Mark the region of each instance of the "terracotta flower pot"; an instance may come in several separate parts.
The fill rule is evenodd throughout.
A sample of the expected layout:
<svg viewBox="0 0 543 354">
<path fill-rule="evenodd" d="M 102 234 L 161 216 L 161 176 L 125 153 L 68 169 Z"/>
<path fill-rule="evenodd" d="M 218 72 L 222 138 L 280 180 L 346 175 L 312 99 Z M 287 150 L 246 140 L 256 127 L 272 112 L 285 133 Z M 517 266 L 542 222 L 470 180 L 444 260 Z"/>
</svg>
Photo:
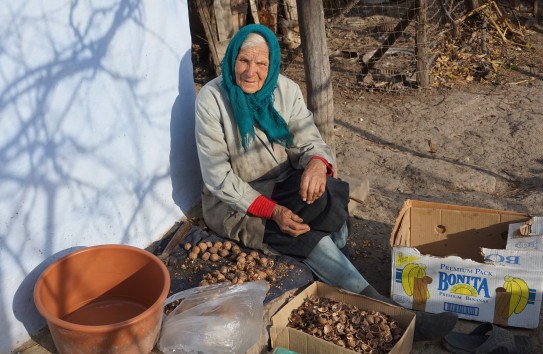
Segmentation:
<svg viewBox="0 0 543 354">
<path fill-rule="evenodd" d="M 66 255 L 52 264 L 41 274 L 34 288 L 34 300 L 38 310 L 46 319 L 56 347 L 60 354 L 147 354 L 152 350 L 158 337 L 162 321 L 163 304 L 169 291 L 170 281 L 168 270 L 158 258 L 149 252 L 135 247 L 123 245 L 102 245 L 85 248 Z"/>
</svg>

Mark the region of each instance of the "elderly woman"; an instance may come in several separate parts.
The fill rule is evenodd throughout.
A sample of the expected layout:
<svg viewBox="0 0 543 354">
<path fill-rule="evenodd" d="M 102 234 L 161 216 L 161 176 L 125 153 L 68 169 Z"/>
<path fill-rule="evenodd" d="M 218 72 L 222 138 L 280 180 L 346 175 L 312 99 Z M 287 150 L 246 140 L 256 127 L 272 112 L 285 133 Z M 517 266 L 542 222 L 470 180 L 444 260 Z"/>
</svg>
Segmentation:
<svg viewBox="0 0 543 354">
<path fill-rule="evenodd" d="M 238 241 L 248 247 L 291 256 L 304 262 L 321 280 L 334 286 L 389 302 L 391 300 L 379 294 L 356 269 L 344 254 L 349 229 L 347 208 L 349 189 L 346 183 L 333 178 L 333 156 L 331 150 L 322 139 L 314 123 L 312 113 L 307 109 L 299 86 L 291 80 L 279 74 L 280 66 L 280 48 L 274 33 L 262 25 L 248 25 L 238 31 L 229 44 L 222 65 L 222 75 L 206 84 L 199 92 L 196 104 L 196 141 L 204 187 L 202 198 L 203 216 L 208 227 L 219 235 Z M 456 323 L 457 315 L 445 313 L 438 315 L 418 316 L 419 339 L 440 337 L 450 331 Z"/>
</svg>

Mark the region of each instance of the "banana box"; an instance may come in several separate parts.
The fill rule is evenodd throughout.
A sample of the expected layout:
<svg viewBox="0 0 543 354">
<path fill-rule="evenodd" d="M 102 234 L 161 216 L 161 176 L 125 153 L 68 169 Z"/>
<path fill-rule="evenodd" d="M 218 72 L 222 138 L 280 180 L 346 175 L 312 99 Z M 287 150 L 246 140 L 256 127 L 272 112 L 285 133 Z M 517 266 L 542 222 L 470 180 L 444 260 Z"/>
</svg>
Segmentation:
<svg viewBox="0 0 543 354">
<path fill-rule="evenodd" d="M 430 202 L 407 200 L 396 221 L 390 240 L 392 248 L 391 297 L 406 308 L 434 313 L 449 311 L 457 313 L 463 319 L 495 323 L 500 325 L 527 328 L 538 328 L 543 286 L 543 251 L 506 249 L 510 224 L 528 221 L 530 216 L 521 213 Z"/>
</svg>

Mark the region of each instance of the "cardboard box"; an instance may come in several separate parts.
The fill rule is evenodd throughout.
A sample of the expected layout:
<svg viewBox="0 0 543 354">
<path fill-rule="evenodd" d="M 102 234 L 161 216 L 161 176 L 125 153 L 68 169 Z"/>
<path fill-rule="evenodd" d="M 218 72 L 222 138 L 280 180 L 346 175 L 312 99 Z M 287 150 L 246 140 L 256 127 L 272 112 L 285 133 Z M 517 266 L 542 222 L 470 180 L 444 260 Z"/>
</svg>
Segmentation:
<svg viewBox="0 0 543 354">
<path fill-rule="evenodd" d="M 314 282 L 280 309 L 272 318 L 272 326 L 270 330 L 271 343 L 273 348 L 280 347 L 304 354 L 325 354 L 335 353 L 342 354 L 355 352 L 349 349 L 340 347 L 323 339 L 314 336 L 293 328 L 287 327 L 289 317 L 292 311 L 297 308 L 303 303 L 305 299 L 311 295 L 316 295 L 320 297 L 326 297 L 336 301 L 342 301 L 351 305 L 355 305 L 361 309 L 378 311 L 387 314 L 397 321 L 401 328 L 405 328 L 405 333 L 389 353 L 392 354 L 408 353 L 412 350 L 415 321 L 415 317 L 414 312 L 360 295 L 341 290 L 321 282 Z"/>
<path fill-rule="evenodd" d="M 525 222 L 510 224 L 506 249 L 523 250 L 534 250 L 543 251 L 543 217 L 534 217 Z"/>
<path fill-rule="evenodd" d="M 510 224 L 528 221 L 529 216 L 521 213 L 419 201 L 407 200 L 399 214 L 392 232 L 390 242 L 393 247 L 391 293 L 394 300 L 407 308 L 434 313 L 446 311 L 456 312 L 460 318 L 517 327 L 534 328 L 538 327 L 543 285 L 543 252 L 506 249 Z"/>
</svg>

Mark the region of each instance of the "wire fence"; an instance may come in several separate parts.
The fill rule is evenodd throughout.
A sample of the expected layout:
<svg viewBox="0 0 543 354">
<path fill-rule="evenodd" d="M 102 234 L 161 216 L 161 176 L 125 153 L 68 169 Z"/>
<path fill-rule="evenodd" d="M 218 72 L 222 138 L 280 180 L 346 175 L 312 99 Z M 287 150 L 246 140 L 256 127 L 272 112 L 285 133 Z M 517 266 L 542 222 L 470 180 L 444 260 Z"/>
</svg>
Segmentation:
<svg viewBox="0 0 543 354">
<path fill-rule="evenodd" d="M 526 40 L 521 13 L 537 12 L 537 1 L 503 0 L 323 0 L 326 36 L 334 84 L 346 92 L 362 89 L 394 92 L 413 88 L 435 86 L 449 86 L 459 82 L 484 81 L 493 82 L 499 79 L 499 71 L 517 62 L 520 55 L 525 56 L 530 44 Z M 244 1 L 232 0 L 231 10 L 238 27 L 246 23 L 259 22 L 271 28 L 278 36 L 282 44 L 283 72 L 292 74 L 301 72 L 292 68 L 303 65 L 300 34 L 295 0 L 246 1 L 246 6 L 239 6 Z M 197 0 L 210 8 L 211 17 L 218 1 L 208 0 Z M 221 19 L 215 18 L 216 25 L 220 27 Z M 215 60 L 217 69 L 220 57 Z"/>
</svg>

